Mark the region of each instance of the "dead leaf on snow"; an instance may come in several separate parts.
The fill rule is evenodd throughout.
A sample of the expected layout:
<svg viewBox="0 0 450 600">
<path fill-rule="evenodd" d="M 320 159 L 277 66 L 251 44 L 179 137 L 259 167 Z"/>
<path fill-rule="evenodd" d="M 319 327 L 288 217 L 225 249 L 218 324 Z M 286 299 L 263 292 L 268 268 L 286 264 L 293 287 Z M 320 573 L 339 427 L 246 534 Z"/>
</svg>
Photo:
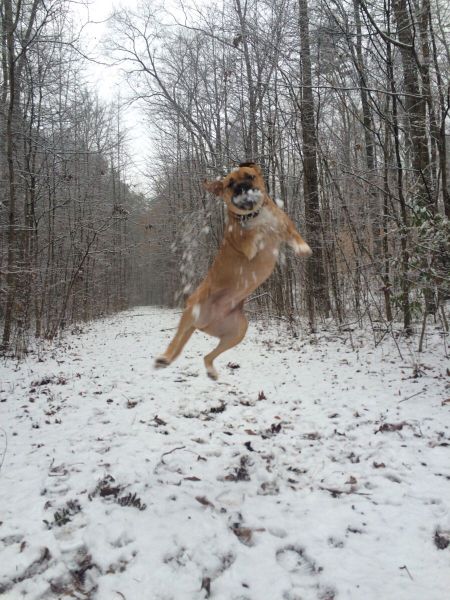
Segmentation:
<svg viewBox="0 0 450 600">
<path fill-rule="evenodd" d="M 436 530 L 434 537 L 434 542 L 437 548 L 441 550 L 443 550 L 447 548 L 450 544 L 450 531 L 446 532 L 444 532 Z"/>
<path fill-rule="evenodd" d="M 302 436 L 304 439 L 313 440 L 319 440 L 321 437 L 320 433 L 316 432 L 309 432 L 311 433 L 307 433 Z"/>
<path fill-rule="evenodd" d="M 404 422 L 396 423 L 383 423 L 375 432 L 375 434 L 379 432 L 389 432 L 398 431 L 402 430 L 405 425 L 407 425 L 407 423 L 403 421 Z"/>
<path fill-rule="evenodd" d="M 210 408 L 207 412 L 210 413 L 214 413 L 212 414 L 224 412 L 226 410 L 226 406 L 225 402 L 221 402 L 218 406 L 214 406 Z"/>
<path fill-rule="evenodd" d="M 233 532 L 243 544 L 250 546 L 253 542 L 252 537 L 252 531 L 250 528 L 244 527 L 232 527 L 231 529 Z"/>
<path fill-rule="evenodd" d="M 237 526 L 230 528 L 233 532 L 243 544 L 249 546 L 253 545 L 253 532 L 263 532 L 266 530 L 263 528 L 253 528 Z"/>
<path fill-rule="evenodd" d="M 214 504 L 208 500 L 205 496 L 196 496 L 195 498 L 198 502 L 204 506 L 208 506 L 212 508 L 215 508 Z"/>
<path fill-rule="evenodd" d="M 202 579 L 201 590 L 205 590 L 206 594 L 206 598 L 208 598 L 210 597 L 211 589 L 211 578 L 209 577 L 205 577 Z"/>
<path fill-rule="evenodd" d="M 233 370 L 239 369 L 240 367 L 241 366 L 237 363 L 229 362 L 227 365 L 227 367 Z"/>
</svg>

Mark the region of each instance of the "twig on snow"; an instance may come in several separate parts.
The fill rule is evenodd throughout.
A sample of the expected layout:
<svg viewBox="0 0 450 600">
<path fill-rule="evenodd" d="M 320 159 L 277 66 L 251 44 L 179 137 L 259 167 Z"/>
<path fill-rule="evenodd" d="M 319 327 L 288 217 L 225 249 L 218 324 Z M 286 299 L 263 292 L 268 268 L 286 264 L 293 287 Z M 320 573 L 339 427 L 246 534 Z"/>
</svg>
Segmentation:
<svg viewBox="0 0 450 600">
<path fill-rule="evenodd" d="M 352 494 L 364 496 L 368 496 L 366 497 L 373 495 L 370 493 L 360 492 L 353 490 L 343 490 L 335 488 L 331 488 L 320 486 L 318 488 L 324 491 L 328 491 L 333 497 L 337 497 L 342 494 L 348 495 Z"/>
<path fill-rule="evenodd" d="M 180 447 L 176 447 L 169 451 L 165 452 L 161 455 L 160 459 L 154 468 L 154 472 L 155 474 L 159 472 L 159 467 L 166 464 L 164 460 L 164 456 L 171 454 L 176 451 L 179 450 L 185 449 L 185 445 Z"/>
<path fill-rule="evenodd" d="M 409 570 L 406 565 L 404 565 L 398 568 L 401 570 L 406 570 L 407 573 L 411 580 L 413 580 L 413 578 Z"/>
<path fill-rule="evenodd" d="M 399 403 L 409 400 L 417 396 L 427 390 L 425 388 L 416 393 L 403 399 L 399 400 Z"/>
<path fill-rule="evenodd" d="M 1 457 L 0 466 L 0 473 L 7 453 L 8 445 L 8 440 L 6 431 L 2 428 L 0 426 L 0 431 L 3 433 L 5 441 L 5 444 L 3 452 Z"/>
<path fill-rule="evenodd" d="M 160 462 L 164 463 L 163 458 L 163 457 L 172 453 L 178 450 L 185 449 L 185 446 L 180 446 L 182 447 L 176 447 L 173 449 L 162 454 L 160 460 Z"/>
</svg>

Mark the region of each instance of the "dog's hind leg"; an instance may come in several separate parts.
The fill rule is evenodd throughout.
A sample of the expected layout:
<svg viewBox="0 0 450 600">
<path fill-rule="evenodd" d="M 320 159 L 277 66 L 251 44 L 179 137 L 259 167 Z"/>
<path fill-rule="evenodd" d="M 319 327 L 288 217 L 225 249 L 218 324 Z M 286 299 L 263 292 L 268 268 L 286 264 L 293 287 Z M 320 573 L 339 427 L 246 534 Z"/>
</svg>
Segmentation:
<svg viewBox="0 0 450 600">
<path fill-rule="evenodd" d="M 156 367 L 163 367 L 168 365 L 176 359 L 195 330 L 196 328 L 194 324 L 194 317 L 192 314 L 192 310 L 189 306 L 184 312 L 181 318 L 176 335 L 171 342 L 164 353 L 156 358 L 154 365 Z"/>
<path fill-rule="evenodd" d="M 219 343 L 214 350 L 204 357 L 204 362 L 208 376 L 215 380 L 218 378 L 218 374 L 212 362 L 222 353 L 240 343 L 245 336 L 248 326 L 248 322 L 241 308 L 238 308 L 233 311 L 215 327 L 214 325 L 204 329 L 206 333 L 220 337 Z"/>
</svg>

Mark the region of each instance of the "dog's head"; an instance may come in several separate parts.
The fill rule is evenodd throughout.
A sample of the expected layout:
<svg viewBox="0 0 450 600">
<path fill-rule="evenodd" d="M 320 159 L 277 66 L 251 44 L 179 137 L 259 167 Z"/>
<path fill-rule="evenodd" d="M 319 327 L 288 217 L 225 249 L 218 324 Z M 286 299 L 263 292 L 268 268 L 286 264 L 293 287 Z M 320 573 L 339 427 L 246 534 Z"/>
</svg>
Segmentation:
<svg viewBox="0 0 450 600">
<path fill-rule="evenodd" d="M 242 163 L 222 179 L 204 182 L 204 187 L 212 193 L 223 198 L 227 205 L 229 211 L 238 215 L 245 215 L 259 210 L 265 198 L 266 191 L 261 169 L 253 162 Z"/>
</svg>

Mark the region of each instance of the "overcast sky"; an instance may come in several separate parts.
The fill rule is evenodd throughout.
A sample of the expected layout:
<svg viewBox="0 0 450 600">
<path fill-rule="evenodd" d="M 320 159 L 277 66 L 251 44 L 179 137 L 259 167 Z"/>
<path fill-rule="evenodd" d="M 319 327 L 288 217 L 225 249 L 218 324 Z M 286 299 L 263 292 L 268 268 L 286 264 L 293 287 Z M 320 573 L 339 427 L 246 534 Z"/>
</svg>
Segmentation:
<svg viewBox="0 0 450 600">
<path fill-rule="evenodd" d="M 105 66 L 112 61 L 104 54 L 102 44 L 108 33 L 108 20 L 114 8 L 125 4 L 128 9 L 137 5 L 136 0 L 128 0 L 124 3 L 116 2 L 109 0 L 89 0 L 88 6 L 78 5 L 76 11 L 80 18 L 80 25 L 87 23 L 83 28 L 82 41 L 83 51 L 90 57 L 99 62 L 92 61 L 88 64 L 86 76 L 89 86 L 97 90 L 101 99 L 116 102 L 119 97 L 124 104 L 128 94 L 128 86 L 120 68 L 116 66 Z M 141 191 L 145 185 L 144 175 L 151 151 L 151 144 L 142 113 L 136 105 L 125 106 L 123 113 L 124 124 L 128 131 L 128 141 L 127 148 L 131 157 L 133 164 L 129 171 L 129 177 L 130 183 L 138 184 Z"/>
</svg>

